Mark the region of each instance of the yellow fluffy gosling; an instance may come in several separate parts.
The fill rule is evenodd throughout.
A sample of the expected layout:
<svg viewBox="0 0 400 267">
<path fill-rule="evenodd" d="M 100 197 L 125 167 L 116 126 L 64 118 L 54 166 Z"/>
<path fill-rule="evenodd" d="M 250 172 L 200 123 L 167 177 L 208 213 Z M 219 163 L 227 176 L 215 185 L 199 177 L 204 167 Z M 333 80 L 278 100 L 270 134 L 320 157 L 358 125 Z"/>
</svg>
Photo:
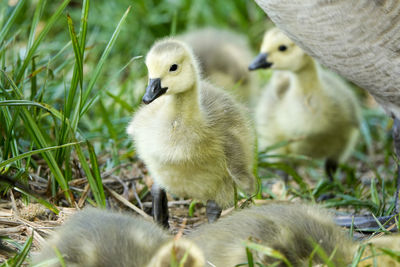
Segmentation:
<svg viewBox="0 0 400 267">
<path fill-rule="evenodd" d="M 226 89 L 234 94 L 239 101 L 252 107 L 255 101 L 255 96 L 257 96 L 257 92 L 254 79 L 256 78 L 247 71 L 247 64 L 251 59 L 252 54 L 246 39 L 238 33 L 225 30 L 213 28 L 204 28 L 187 32 L 177 38 L 190 45 L 199 61 L 200 67 L 205 78 L 209 79 L 213 83 L 219 87 Z"/>
<path fill-rule="evenodd" d="M 279 142 L 287 140 L 296 140 L 287 146 L 278 149 L 273 153 L 306 155 L 315 158 L 326 158 L 326 170 L 331 180 L 338 163 L 347 159 L 355 144 L 359 134 L 360 114 L 358 102 L 349 87 L 345 82 L 331 73 L 319 68 L 316 62 L 306 54 L 278 29 L 274 28 L 265 34 L 261 47 L 261 52 L 249 67 L 250 71 L 261 68 L 270 68 L 275 70 L 271 79 L 258 104 L 256 114 L 256 121 L 259 146 L 260 150 L 264 150 L 268 147 Z"/>
<path fill-rule="evenodd" d="M 91 208 L 77 213 L 70 219 L 48 240 L 39 253 L 33 260 L 34 264 L 44 263 L 40 266 L 59 267 L 63 266 L 56 253 L 57 249 L 67 266 L 82 267 L 169 267 L 174 256 L 178 263 L 183 260 L 185 253 L 187 258 L 183 267 L 205 267 L 204 257 L 201 251 L 194 243 L 184 239 L 173 240 L 173 237 L 156 225 L 139 217 L 120 214 Z"/>
<path fill-rule="evenodd" d="M 149 76 L 149 84 L 143 97 L 144 105 L 136 112 L 127 130 L 133 139 L 139 156 L 145 163 L 155 181 L 152 189 L 153 199 L 153 213 L 155 220 L 166 226 L 168 225 L 168 211 L 164 189 L 180 197 L 189 197 L 203 201 L 207 201 L 207 215 L 210 221 L 214 221 L 219 217 L 221 209 L 233 205 L 235 184 L 247 193 L 252 193 L 255 188 L 255 179 L 252 173 L 254 142 L 254 137 L 249 121 L 242 107 L 238 104 L 225 92 L 200 79 L 198 63 L 189 47 L 182 42 L 172 39 L 166 39 L 155 43 L 148 53 L 146 59 Z"/>
</svg>

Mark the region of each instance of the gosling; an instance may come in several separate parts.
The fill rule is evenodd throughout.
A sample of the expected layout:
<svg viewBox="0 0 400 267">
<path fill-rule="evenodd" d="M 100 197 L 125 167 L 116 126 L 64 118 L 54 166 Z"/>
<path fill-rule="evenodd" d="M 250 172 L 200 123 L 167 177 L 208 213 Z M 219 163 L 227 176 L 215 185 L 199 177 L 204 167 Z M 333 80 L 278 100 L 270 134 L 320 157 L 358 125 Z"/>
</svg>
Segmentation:
<svg viewBox="0 0 400 267">
<path fill-rule="evenodd" d="M 265 33 L 261 47 L 261 52 L 249 66 L 249 70 L 254 70 L 262 68 L 270 68 L 275 70 L 269 84 L 262 95 L 256 109 L 256 124 L 259 148 L 262 152 L 272 145 L 282 141 L 295 140 L 288 145 L 275 150 L 280 154 L 300 154 L 315 158 L 325 159 L 325 169 L 331 181 L 339 163 L 345 161 L 351 153 L 359 136 L 360 114 L 360 109 L 356 98 L 345 82 L 332 74 L 320 68 L 314 60 L 297 46 L 278 29 L 275 28 Z"/>
<path fill-rule="evenodd" d="M 355 249 L 352 242 L 339 227 L 334 224 L 331 214 L 327 211 L 314 206 L 295 204 L 271 204 L 238 211 L 227 217 L 221 218 L 218 222 L 204 226 L 188 235 L 188 238 L 196 243 L 204 253 L 206 260 L 216 266 L 234 266 L 238 264 L 248 262 L 244 242 L 249 240 L 260 245 L 269 247 L 279 252 L 294 266 L 308 266 L 308 260 L 312 257 L 314 249 L 317 245 L 329 256 L 334 255 L 332 262 L 337 266 L 343 266 L 351 261 Z M 279 266 L 286 266 L 285 263 L 261 253 L 253 253 L 254 261 L 267 266 L 278 262 Z M 319 256 L 317 252 L 312 259 L 313 264 L 321 264 L 325 262 Z"/>
<path fill-rule="evenodd" d="M 382 249 L 388 249 L 394 251 L 400 251 L 400 235 L 391 235 L 360 242 L 352 241 L 347 233 L 335 224 L 332 215 L 329 211 L 317 206 L 291 203 L 276 203 L 237 211 L 213 224 L 205 225 L 190 233 L 187 238 L 197 244 L 204 254 L 205 260 L 214 266 L 234 266 L 248 262 L 247 258 L 244 241 L 250 241 L 259 245 L 273 249 L 283 255 L 292 266 L 308 266 L 311 261 L 313 266 L 325 265 L 327 260 L 320 256 L 322 252 L 331 259 L 331 266 L 347 266 L 352 263 L 356 252 L 366 248 L 361 255 L 361 260 L 357 266 L 372 266 L 375 259 L 380 267 L 400 267 L 400 263 L 388 255 L 382 253 Z M 282 261 L 253 250 L 254 263 L 260 263 L 264 266 L 288 266 Z"/>
<path fill-rule="evenodd" d="M 153 215 L 155 220 L 168 228 L 168 209 L 166 195 L 164 190 L 181 197 L 189 197 L 203 201 L 207 201 L 206 211 L 209 222 L 215 221 L 220 215 L 222 209 L 232 205 L 236 185 L 248 194 L 252 193 L 255 188 L 255 179 L 252 173 L 253 162 L 254 138 L 252 128 L 242 106 L 235 102 L 229 94 L 200 79 L 198 63 L 189 47 L 182 42 L 172 39 L 165 39 L 155 43 L 148 53 L 146 59 L 149 76 L 149 83 L 142 100 L 146 105 L 141 107 L 134 116 L 127 130 L 128 134 L 132 136 L 139 156 L 146 164 L 155 181 L 152 188 L 153 202 Z"/>
<path fill-rule="evenodd" d="M 174 240 L 168 233 L 156 225 L 136 216 L 132 216 L 90 208 L 73 215 L 46 243 L 38 254 L 33 259 L 34 264 L 42 263 L 50 267 L 62 267 L 57 251 L 67 266 L 86 267 L 106 267 L 110 266 L 129 267 L 169 267 L 173 259 L 178 263 L 184 262 L 183 267 L 205 267 L 204 257 L 201 251 L 193 242 L 183 239 Z"/>
<path fill-rule="evenodd" d="M 247 69 L 247 64 L 251 59 L 251 51 L 246 39 L 241 35 L 231 31 L 213 28 L 203 28 L 187 32 L 187 33 L 177 37 L 186 43 L 192 48 L 195 55 L 199 61 L 200 68 L 205 78 L 209 79 L 209 81 L 219 87 L 227 90 L 234 95 L 239 102 L 244 104 L 250 108 L 254 106 L 256 97 L 258 92 L 254 75 L 250 74 Z"/>
</svg>

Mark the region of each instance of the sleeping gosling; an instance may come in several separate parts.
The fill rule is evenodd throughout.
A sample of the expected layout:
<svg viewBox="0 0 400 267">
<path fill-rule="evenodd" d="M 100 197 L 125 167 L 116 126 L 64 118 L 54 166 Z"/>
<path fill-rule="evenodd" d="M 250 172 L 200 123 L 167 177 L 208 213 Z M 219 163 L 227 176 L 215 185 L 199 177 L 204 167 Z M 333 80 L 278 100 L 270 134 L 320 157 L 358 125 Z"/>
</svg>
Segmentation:
<svg viewBox="0 0 400 267">
<path fill-rule="evenodd" d="M 155 43 L 148 53 L 146 59 L 149 76 L 149 84 L 143 97 L 144 105 L 135 114 L 127 130 L 128 134 L 132 136 L 139 156 L 145 163 L 155 181 L 152 188 L 153 202 L 153 215 L 155 220 L 168 228 L 168 210 L 167 201 L 164 190 L 181 197 L 188 197 L 207 202 L 206 210 L 209 221 L 215 221 L 221 213 L 221 209 L 232 205 L 234 200 L 235 185 L 250 194 L 255 190 L 255 179 L 252 173 L 254 142 L 254 138 L 252 129 L 243 107 L 236 103 L 228 93 L 213 86 L 200 78 L 198 63 L 189 47 L 182 42 L 172 39 L 165 39 Z"/>
<path fill-rule="evenodd" d="M 333 179 L 333 175 L 339 162 L 343 162 L 348 158 L 356 143 L 359 134 L 360 116 L 360 109 L 357 100 L 349 87 L 345 82 L 335 75 L 320 68 L 316 62 L 296 45 L 278 29 L 275 28 L 265 33 L 261 47 L 261 52 L 249 66 L 249 70 L 254 70 L 262 68 L 270 68 L 275 70 L 267 87 L 264 91 L 256 108 L 256 124 L 259 148 L 262 151 L 272 145 L 284 141 L 295 140 L 288 145 L 275 150 L 279 154 L 300 154 L 315 158 L 325 159 L 325 169 L 330 179 Z"/>
<path fill-rule="evenodd" d="M 257 93 L 257 86 L 255 86 L 255 77 L 248 72 L 247 68 L 247 64 L 251 59 L 251 51 L 246 39 L 242 36 L 234 32 L 210 27 L 191 31 L 177 37 L 186 43 L 192 48 L 195 55 L 199 61 L 200 68 L 205 78 L 209 79 L 212 83 L 221 88 L 223 88 L 234 94 L 236 99 L 250 107 L 254 106 Z"/>
<path fill-rule="evenodd" d="M 205 225 L 189 234 L 188 238 L 196 243 L 204 253 L 205 259 L 215 266 L 235 266 L 242 263 L 246 263 L 247 259 L 244 241 L 250 241 L 276 250 L 280 253 L 294 266 L 308 266 L 308 261 L 317 245 L 329 256 L 334 253 L 333 262 L 336 266 L 343 266 L 351 261 L 356 248 L 353 243 L 338 226 L 334 224 L 331 214 L 327 211 L 317 207 L 297 204 L 271 204 L 238 211 L 229 216 L 222 218 L 213 224 Z M 281 266 L 286 266 L 286 264 L 264 254 L 253 251 L 254 262 L 258 262 L 266 266 L 277 263 Z M 312 260 L 313 265 L 325 263 L 316 252 Z"/>
<path fill-rule="evenodd" d="M 34 257 L 33 263 L 51 267 L 63 267 L 57 255 L 58 250 L 66 266 L 87 267 L 107 267 L 111 266 L 122 267 L 169 267 L 171 262 L 184 262 L 183 267 L 205 267 L 204 257 L 199 249 L 193 242 L 183 239 L 174 240 L 168 233 L 153 223 L 146 221 L 140 217 L 121 214 L 97 209 L 89 208 L 74 215 L 59 229 L 52 236 L 43 247 L 38 255 Z"/>
</svg>

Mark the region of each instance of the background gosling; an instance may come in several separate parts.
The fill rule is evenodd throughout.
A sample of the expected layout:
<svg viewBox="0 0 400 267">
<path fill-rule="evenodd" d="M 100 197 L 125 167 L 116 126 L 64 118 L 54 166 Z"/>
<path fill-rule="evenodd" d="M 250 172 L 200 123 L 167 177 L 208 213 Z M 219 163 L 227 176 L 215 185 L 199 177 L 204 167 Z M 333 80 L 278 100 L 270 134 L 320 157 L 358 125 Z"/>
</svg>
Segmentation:
<svg viewBox="0 0 400 267">
<path fill-rule="evenodd" d="M 195 55 L 199 61 L 200 68 L 205 78 L 209 79 L 212 83 L 233 93 L 237 100 L 251 107 L 253 106 L 257 95 L 257 89 L 255 77 L 248 72 L 247 67 L 248 62 L 251 60 L 252 56 L 251 50 L 245 38 L 239 34 L 231 31 L 213 28 L 205 28 L 191 31 L 177 37 L 186 43 L 192 48 Z"/>
<path fill-rule="evenodd" d="M 261 47 L 261 52 L 250 65 L 249 69 L 271 68 L 275 71 L 268 86 L 264 91 L 256 109 L 256 120 L 259 149 L 263 150 L 272 145 L 282 141 L 295 140 L 287 146 L 280 148 L 276 152 L 282 154 L 300 154 L 309 156 L 313 158 L 326 158 L 325 168 L 328 175 L 332 179 L 338 163 L 347 159 L 355 145 L 359 134 L 360 112 L 357 100 L 348 85 L 332 73 L 320 69 L 312 58 L 306 54 L 278 29 L 274 28 L 265 34 Z"/>
<path fill-rule="evenodd" d="M 198 64 L 191 50 L 182 42 L 172 39 L 166 39 L 155 43 L 147 55 L 146 60 L 149 76 L 149 83 L 142 101 L 147 105 L 141 107 L 134 116 L 127 130 L 133 139 L 139 156 L 145 163 L 155 181 L 152 189 L 153 199 L 153 214 L 156 221 L 168 227 L 168 211 L 164 189 L 178 196 L 189 197 L 207 202 L 207 216 L 210 222 L 216 220 L 221 213 L 221 209 L 233 204 L 235 184 L 247 193 L 252 193 L 255 188 L 255 179 L 252 173 L 254 142 L 253 132 L 243 108 L 238 104 L 225 92 L 214 87 L 200 78 Z"/>
<path fill-rule="evenodd" d="M 69 220 L 49 239 L 40 252 L 34 259 L 34 263 L 47 263 L 43 266 L 57 267 L 62 266 L 56 254 L 56 248 L 63 257 L 66 266 L 87 267 L 107 267 L 111 266 L 128 267 L 169 267 L 173 258 L 179 263 L 187 253 L 187 257 L 183 267 L 203 267 L 205 263 L 202 253 L 196 245 L 187 240 L 181 239 L 174 241 L 172 237 L 158 226 L 139 217 L 104 211 L 91 208 L 77 213 Z"/>
</svg>

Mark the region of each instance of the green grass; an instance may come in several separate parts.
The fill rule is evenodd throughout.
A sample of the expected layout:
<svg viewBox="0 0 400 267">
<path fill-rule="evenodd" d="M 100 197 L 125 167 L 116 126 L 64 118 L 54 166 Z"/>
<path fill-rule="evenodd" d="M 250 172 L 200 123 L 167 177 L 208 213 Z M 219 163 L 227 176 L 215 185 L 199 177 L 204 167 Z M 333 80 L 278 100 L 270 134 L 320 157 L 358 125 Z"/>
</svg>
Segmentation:
<svg viewBox="0 0 400 267">
<path fill-rule="evenodd" d="M 246 35 L 256 54 L 265 27 L 270 24 L 261 10 L 252 1 L 240 0 L 235 1 L 189 0 L 166 1 L 156 0 L 119 1 L 97 0 L 30 1 L 19 0 L 15 6 L 9 6 L 7 1 L 0 2 L 0 172 L 13 176 L 16 182 L 13 186 L 0 184 L 0 189 L 6 199 L 8 190 L 13 188 L 22 193 L 28 201 L 33 200 L 38 201 L 57 213 L 57 206 L 73 206 L 82 193 L 71 188 L 68 183 L 81 176 L 77 170 L 77 164 L 90 185 L 90 195 L 86 201 L 99 207 L 106 207 L 106 198 L 101 179 L 101 173 L 135 160 L 135 150 L 125 131 L 128 122 L 141 101 L 141 95 L 146 79 L 146 69 L 143 62 L 143 57 L 153 42 L 158 38 L 204 26 L 212 26 L 230 29 Z M 323 194 L 335 193 L 335 197 L 323 203 L 326 207 L 347 209 L 358 212 L 371 212 L 377 216 L 389 214 L 393 209 L 394 175 L 393 153 L 389 131 L 391 122 L 382 111 L 364 108 L 361 139 L 351 159 L 342 166 L 334 183 L 327 183 L 321 170 L 323 163 L 300 156 L 275 155 L 286 163 L 272 163 L 268 154 L 262 152 L 256 155 L 258 163 L 254 170 L 264 184 L 258 198 L 277 198 L 265 184 L 276 176 L 276 169 L 288 172 L 293 179 L 287 192 L 291 199 L 300 198 L 306 202 L 314 202 Z M 47 195 L 38 196 L 20 186 L 26 183 L 33 172 L 49 181 Z M 21 262 L 28 244 L 10 262 Z M 287 162 L 304 161 L 305 165 L 300 171 Z M 263 83 L 267 81 L 269 74 L 261 73 L 260 78 Z M 362 178 L 369 178 L 370 184 L 363 183 Z M 270 149 L 288 144 L 280 143 Z"/>
<path fill-rule="evenodd" d="M 23 10 L 24 2 L 20 0 L 6 23 L 1 35 L 5 41 L 2 48 L 1 58 L 2 62 L 1 97 L 0 104 L 2 108 L 1 120 L 3 136 L 2 141 L 2 156 L 4 160 L 1 167 L 28 176 L 30 168 L 38 168 L 31 156 L 37 153 L 42 155 L 51 171 L 50 179 L 53 197 L 60 189 L 64 194 L 66 199 L 71 205 L 73 201 L 68 182 L 73 178 L 70 163 L 71 152 L 76 153 L 89 182 L 94 199 L 98 206 L 105 207 L 105 197 L 96 154 L 92 145 L 78 125 L 85 114 L 97 100 L 98 94 L 91 93 L 101 73 L 107 59 L 118 37 L 129 11 L 130 7 L 123 13 L 119 22 L 115 24 L 115 29 L 103 50 L 99 60 L 95 62 L 96 66 L 92 72 L 84 75 L 83 64 L 85 57 L 87 29 L 89 10 L 89 1 L 84 1 L 82 11 L 78 35 L 75 31 L 72 19 L 69 15 L 65 15 L 65 10 L 70 1 L 66 0 L 60 4 L 46 21 L 42 29 L 35 39 L 36 28 L 46 6 L 46 1 L 39 1 L 35 9 L 34 16 L 30 29 L 25 53 L 23 57 L 11 48 L 11 44 L 19 39 L 23 40 L 23 36 L 7 34 L 14 27 L 20 26 L 14 24 Z M 40 59 L 40 53 L 46 51 L 45 37 L 56 23 L 66 17 L 70 40 L 65 40 L 65 46 L 72 46 L 71 58 L 69 64 L 63 66 L 59 80 L 54 77 L 52 62 L 57 57 L 63 54 L 58 53 L 46 59 Z M 63 90 L 65 98 L 46 99 L 45 93 L 57 93 L 54 89 Z M 71 80 L 66 80 L 65 75 L 72 72 Z M 25 95 L 30 95 L 30 100 L 26 99 Z M 69 144 L 74 144 L 74 152 Z M 86 160 L 90 157 L 90 165 Z M 44 50 L 38 50 L 41 45 Z M 65 54 L 68 50 L 60 51 Z M 25 150 L 32 150 L 22 154 Z M 21 147 L 25 143 L 27 147 Z M 27 158 L 25 162 L 21 161 Z"/>
<path fill-rule="evenodd" d="M 9 259 L 3 264 L 0 266 L 10 266 L 17 267 L 22 266 L 24 262 L 27 257 L 32 246 L 33 239 L 33 235 L 27 239 L 25 243 L 22 247 L 17 243 L 10 240 L 10 243 L 14 244 L 17 247 L 19 247 L 19 253 L 15 255 Z"/>
</svg>

